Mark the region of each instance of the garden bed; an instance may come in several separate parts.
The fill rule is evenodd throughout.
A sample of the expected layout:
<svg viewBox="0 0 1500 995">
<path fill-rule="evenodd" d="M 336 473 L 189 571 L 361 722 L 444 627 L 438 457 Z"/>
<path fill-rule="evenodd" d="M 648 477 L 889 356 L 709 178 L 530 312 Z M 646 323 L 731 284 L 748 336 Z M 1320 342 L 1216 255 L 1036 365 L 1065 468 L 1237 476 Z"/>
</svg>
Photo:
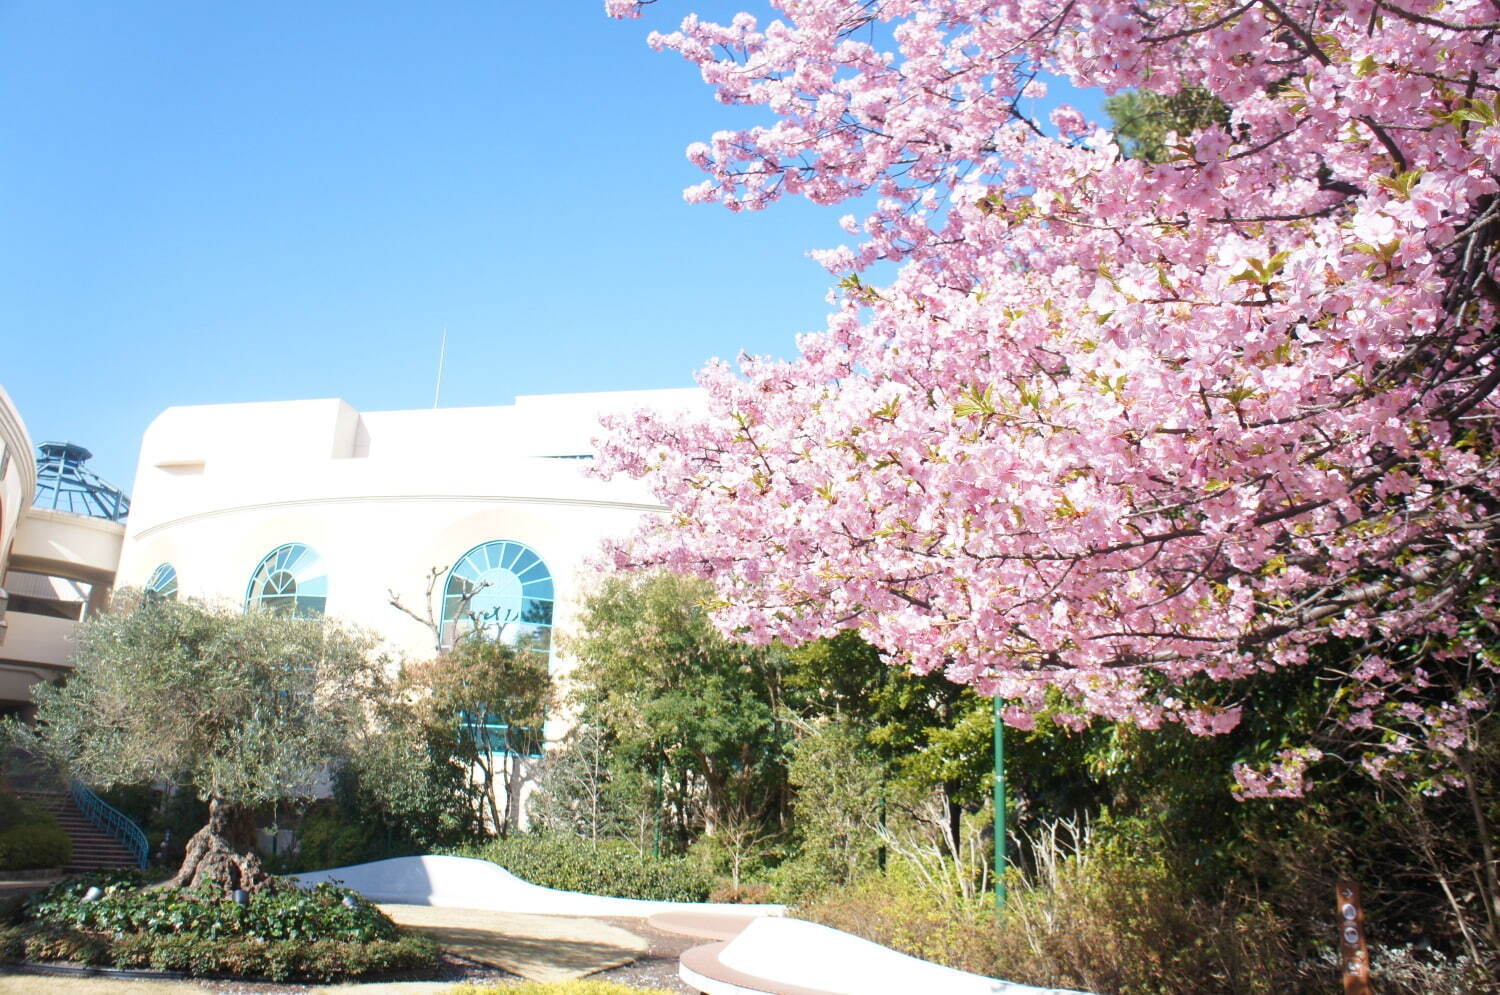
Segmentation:
<svg viewBox="0 0 1500 995">
<path fill-rule="evenodd" d="M 190 976 L 324 982 L 430 971 L 437 965 L 439 949 L 430 939 L 404 932 L 383 913 L 351 892 L 324 884 L 308 890 L 280 883 L 249 896 L 244 904 L 206 893 L 143 887 L 145 880 L 137 873 L 117 872 L 70 879 L 28 897 L 0 929 L 0 959 L 174 972 Z M 104 891 L 96 901 L 84 898 L 93 885 Z"/>
</svg>

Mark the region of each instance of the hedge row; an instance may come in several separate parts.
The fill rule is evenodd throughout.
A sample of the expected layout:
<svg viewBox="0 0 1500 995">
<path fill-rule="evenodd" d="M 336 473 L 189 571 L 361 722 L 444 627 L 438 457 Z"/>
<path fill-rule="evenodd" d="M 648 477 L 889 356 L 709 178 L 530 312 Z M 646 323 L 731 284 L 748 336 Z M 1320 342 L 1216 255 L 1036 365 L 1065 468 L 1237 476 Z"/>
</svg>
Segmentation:
<svg viewBox="0 0 1500 995">
<path fill-rule="evenodd" d="M 642 855 L 624 840 L 593 841 L 573 836 L 530 833 L 512 836 L 454 850 L 456 855 L 492 861 L 526 881 L 545 887 L 618 897 L 691 902 L 706 901 L 714 884 L 712 877 L 680 857 L 655 858 Z"/>
</svg>

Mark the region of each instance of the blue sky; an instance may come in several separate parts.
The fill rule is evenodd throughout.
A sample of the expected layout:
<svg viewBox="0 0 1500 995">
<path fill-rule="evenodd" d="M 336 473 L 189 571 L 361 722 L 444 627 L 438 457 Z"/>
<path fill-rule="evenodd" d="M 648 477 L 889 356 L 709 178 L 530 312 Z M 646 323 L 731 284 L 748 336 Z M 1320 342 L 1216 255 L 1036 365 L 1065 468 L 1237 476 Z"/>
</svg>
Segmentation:
<svg viewBox="0 0 1500 995">
<path fill-rule="evenodd" d="M 649 28 L 669 29 L 688 9 L 727 17 L 742 4 L 709 0 L 662 0 L 643 22 L 608 21 L 598 0 L 395 3 L 85 3 L 72 0 L 0 0 L 0 378 L 37 440 L 67 438 L 92 448 L 97 472 L 129 489 L 141 431 L 168 405 L 338 396 L 365 410 L 430 406 L 439 338 L 448 329 L 444 406 L 508 403 L 515 394 L 686 386 L 707 358 L 749 352 L 790 355 L 796 333 L 821 327 L 830 278 L 804 252 L 846 241 L 833 222 L 843 211 L 789 201 L 746 215 L 682 202 L 681 189 L 702 177 L 682 156 L 686 144 L 751 118 L 717 103 L 689 64 L 644 46 Z"/>
</svg>

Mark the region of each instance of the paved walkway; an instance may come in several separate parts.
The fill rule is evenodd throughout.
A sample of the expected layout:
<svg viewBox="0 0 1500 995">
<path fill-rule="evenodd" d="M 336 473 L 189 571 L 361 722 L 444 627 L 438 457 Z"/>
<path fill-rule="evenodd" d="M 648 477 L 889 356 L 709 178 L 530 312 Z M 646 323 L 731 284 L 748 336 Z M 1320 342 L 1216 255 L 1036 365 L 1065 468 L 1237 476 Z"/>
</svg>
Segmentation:
<svg viewBox="0 0 1500 995">
<path fill-rule="evenodd" d="M 122 981 L 113 979 L 58 977 L 12 974 L 0 976 L 0 995 L 29 995 L 33 993 L 66 993 L 75 995 L 182 995 L 191 988 L 198 987 L 176 982 L 138 981 Z"/>
<path fill-rule="evenodd" d="M 549 915 L 543 916 L 483 910 L 414 905 L 382 904 L 378 906 L 398 924 L 429 935 L 445 949 L 462 958 L 497 967 L 534 981 L 557 981 L 573 979 L 629 963 L 648 949 L 648 941 L 626 930 L 592 919 Z"/>
</svg>

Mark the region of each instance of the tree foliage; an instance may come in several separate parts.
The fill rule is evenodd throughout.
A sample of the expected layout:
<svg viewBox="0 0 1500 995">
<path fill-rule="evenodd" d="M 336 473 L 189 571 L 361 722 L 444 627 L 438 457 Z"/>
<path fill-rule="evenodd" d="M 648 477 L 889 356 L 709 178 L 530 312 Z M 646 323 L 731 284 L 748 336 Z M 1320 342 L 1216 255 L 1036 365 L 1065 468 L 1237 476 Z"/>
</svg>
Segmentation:
<svg viewBox="0 0 1500 995">
<path fill-rule="evenodd" d="M 6 727 L 10 740 L 89 783 L 104 786 L 153 783 L 187 786 L 210 803 L 210 826 L 198 844 L 225 851 L 224 862 L 238 852 L 245 867 L 209 876 L 230 887 L 262 881 L 244 815 L 255 806 L 313 797 L 325 768 L 348 754 L 353 736 L 365 725 L 369 706 L 384 694 L 383 664 L 372 656 L 370 639 L 337 622 L 237 610 L 196 601 L 146 598 L 125 591 L 110 609 L 79 626 L 73 670 L 66 683 L 35 688 L 36 724 L 31 727 L 12 722 Z M 194 876 L 194 863 L 206 856 L 190 843 L 183 873 Z"/>
<path fill-rule="evenodd" d="M 450 759 L 471 775 L 466 781 L 468 802 L 476 822 L 504 835 L 519 825 L 522 783 L 534 757 L 541 754 L 543 725 L 554 697 L 547 654 L 535 647 L 469 637 L 438 658 L 409 668 L 403 677 L 407 694 L 418 703 L 420 719 L 436 747 L 450 749 Z"/>
<path fill-rule="evenodd" d="M 363 861 L 431 852 L 481 836 L 484 812 L 476 811 L 471 792 L 472 772 L 466 761 L 471 747 L 463 741 L 463 731 L 450 715 L 445 721 L 434 721 L 423 704 L 398 697 L 378 709 L 376 723 L 361 737 L 352 755 L 338 772 L 334 792 L 341 824 L 357 833 Z"/>
<path fill-rule="evenodd" d="M 1187 135 L 1216 126 L 1226 129 L 1229 125 L 1229 109 L 1210 92 L 1199 87 L 1186 86 L 1173 93 L 1132 90 L 1113 95 L 1105 101 L 1104 108 L 1112 123 L 1116 138 L 1125 154 L 1154 163 L 1168 162 L 1174 153 L 1169 137 Z"/>
<path fill-rule="evenodd" d="M 791 732 L 785 721 L 787 656 L 779 647 L 752 647 L 729 641 L 709 623 L 703 600 L 709 588 L 696 579 L 658 573 L 639 577 L 609 576 L 584 597 L 575 637 L 568 647 L 580 663 L 572 675 L 582 719 L 604 731 L 620 764 L 649 772 L 661 764 L 663 782 L 671 787 L 675 821 L 679 829 L 765 823 L 780 825 L 786 804 L 784 748 Z"/>
<path fill-rule="evenodd" d="M 310 620 L 232 609 L 189 600 L 136 599 L 128 593 L 117 596 L 113 608 L 78 627 L 73 671 L 66 683 L 36 687 L 36 726 L 9 725 L 12 740 L 52 760 L 91 785 L 162 783 L 189 786 L 204 800 L 214 798 L 246 807 L 311 796 L 325 766 L 346 755 L 351 736 L 364 726 L 367 707 L 384 689 L 382 664 L 372 656 L 370 639 L 332 620 Z"/>
<path fill-rule="evenodd" d="M 843 282 L 826 331 L 801 337 L 797 359 L 707 368 L 708 420 L 642 416 L 618 421 L 601 469 L 646 478 L 672 513 L 618 557 L 619 563 L 697 573 L 715 585 L 718 624 L 750 640 L 802 642 L 853 627 L 891 656 L 1009 701 L 1008 721 L 1025 728 L 1041 710 L 1076 726 L 1092 717 L 1220 734 L 1241 721 L 1239 682 L 1269 670 L 1306 666 L 1315 648 L 1336 639 L 1349 655 L 1325 663 L 1348 691 L 1329 716 L 1352 736 L 1349 757 L 1451 788 L 1496 690 L 1494 551 L 1500 530 L 1496 435 L 1499 82 L 1493 9 L 1474 0 L 1453 3 L 1039 4 L 779 0 L 785 19 L 764 26 L 745 13 L 722 25 L 694 17 L 651 41 L 694 62 L 722 101 L 764 109 L 772 120 L 690 146 L 688 157 L 709 175 L 687 197 L 752 210 L 791 194 L 825 205 L 873 195 L 867 216 L 844 221 L 856 244 L 817 254 Z M 1152 102 L 1196 87 L 1224 105 L 1228 122 L 1180 134 L 1159 161 L 1123 155 L 1113 136 L 1065 105 L 1040 122 L 1028 113 L 1049 75 Z M 1296 793 L 1322 749 L 1309 744 L 1241 777 L 1246 794 Z M 861 275 L 880 260 L 901 267 L 884 287 Z M 609 0 L 615 15 L 641 14 L 646 5 Z"/>
</svg>

